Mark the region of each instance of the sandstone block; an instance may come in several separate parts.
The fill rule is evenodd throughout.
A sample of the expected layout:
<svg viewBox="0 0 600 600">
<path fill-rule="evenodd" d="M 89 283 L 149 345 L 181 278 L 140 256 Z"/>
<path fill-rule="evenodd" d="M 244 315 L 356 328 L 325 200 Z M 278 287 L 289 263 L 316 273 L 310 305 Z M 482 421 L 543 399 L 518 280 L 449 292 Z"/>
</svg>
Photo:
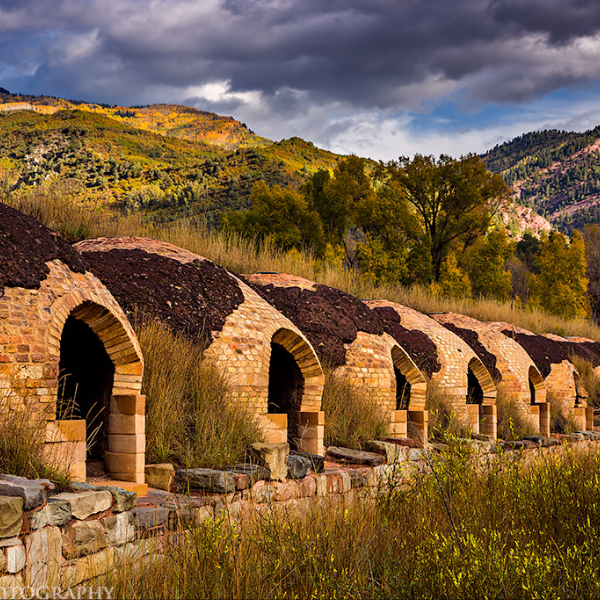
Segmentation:
<svg viewBox="0 0 600 600">
<path fill-rule="evenodd" d="M 14 574 L 18 573 L 24 568 L 26 559 L 25 548 L 21 540 L 14 538 L 14 544 L 4 548 L 4 554 L 5 560 L 4 569 L 7 573 Z"/>
<path fill-rule="evenodd" d="M 312 470 L 316 473 L 322 473 L 324 469 L 324 464 L 325 458 L 323 455 L 315 454 L 309 452 L 305 452 L 293 450 L 291 450 L 289 455 L 296 455 L 301 456 L 310 460 Z"/>
<path fill-rule="evenodd" d="M 265 467 L 269 470 L 271 480 L 276 480 L 283 481 L 287 476 L 287 457 L 289 454 L 289 445 L 286 443 L 277 444 L 259 443 L 253 443 L 250 450 L 253 459 L 259 464 Z"/>
<path fill-rule="evenodd" d="M 25 536 L 24 540 L 26 552 L 25 585 L 37 588 L 43 587 L 52 588 L 59 585 L 60 575 L 60 568 L 63 561 L 61 547 L 61 534 L 58 527 L 47 527 Z"/>
<path fill-rule="evenodd" d="M 59 500 L 68 504 L 71 510 L 72 516 L 77 519 L 84 520 L 90 516 L 97 513 L 103 512 L 111 508 L 113 500 L 111 492 L 105 491 L 87 491 L 79 493 L 62 493 L 54 496 L 54 501 Z"/>
<path fill-rule="evenodd" d="M 111 434 L 108 438 L 108 449 L 110 453 L 135 454 L 142 454 L 145 452 L 146 444 L 146 439 L 144 434 L 133 434 L 129 435 L 115 434 Z"/>
<path fill-rule="evenodd" d="M 135 528 L 132 521 L 132 516 L 130 512 L 124 512 L 101 519 L 105 531 L 107 544 L 110 546 L 120 546 L 135 539 Z"/>
<path fill-rule="evenodd" d="M 144 531 L 160 527 L 166 527 L 169 516 L 169 510 L 164 507 L 140 507 L 132 510 L 131 513 L 132 522 L 136 529 Z"/>
<path fill-rule="evenodd" d="M 107 543 L 105 531 L 103 525 L 98 521 L 76 521 L 65 528 L 62 538 L 63 554 L 68 559 L 79 558 L 97 552 L 106 547 Z"/>
<path fill-rule="evenodd" d="M 108 491 L 112 496 L 113 503 L 112 506 L 112 511 L 116 513 L 127 511 L 133 508 L 137 505 L 137 499 L 138 495 L 135 491 L 110 485 L 94 485 L 86 483 L 76 483 L 71 486 L 77 491 Z"/>
<path fill-rule="evenodd" d="M 22 497 L 0 496 L 0 538 L 10 538 L 16 536 L 20 533 L 23 521 L 22 514 L 23 504 L 24 502 Z"/>
<path fill-rule="evenodd" d="M 132 474 L 139 473 L 143 474 L 145 466 L 145 453 L 140 453 L 136 454 L 105 452 L 105 462 L 107 470 L 111 473 L 130 473 Z"/>
<path fill-rule="evenodd" d="M 311 469 L 311 462 L 308 458 L 298 455 L 288 455 L 287 460 L 287 478 L 292 479 L 302 479 L 307 476 Z"/>
<path fill-rule="evenodd" d="M 19 497 L 23 499 L 23 509 L 29 510 L 43 504 L 47 499 L 48 495 L 47 488 L 38 480 L 29 480 L 25 478 L 6 475 L 0 475 L 0 496 L 4 496 Z"/>
<path fill-rule="evenodd" d="M 147 465 L 145 467 L 146 482 L 150 488 L 168 491 L 170 490 L 171 481 L 175 471 L 174 466 L 168 463 L 161 463 L 163 464 Z"/>
<path fill-rule="evenodd" d="M 263 481 L 258 481 L 251 489 L 251 499 L 258 504 L 271 503 L 274 497 L 275 491 L 272 485 L 267 483 Z"/>
<path fill-rule="evenodd" d="M 118 556 L 115 548 L 110 547 L 94 554 L 75 560 L 71 563 L 64 566 L 60 576 L 60 585 L 63 590 L 72 588 L 84 582 L 104 574 L 108 572 L 115 567 L 116 561 Z"/>
<path fill-rule="evenodd" d="M 229 471 L 222 471 L 205 468 L 199 468 L 195 469 L 181 469 L 176 471 L 174 481 L 175 486 L 182 492 L 194 491 L 201 490 L 212 493 L 232 493 L 235 489 L 235 476 L 233 472 Z"/>
<path fill-rule="evenodd" d="M 268 480 L 270 475 L 269 470 L 265 467 L 257 464 L 249 463 L 235 465 L 231 470 L 234 473 L 247 476 L 249 480 L 250 486 L 254 485 L 257 481 L 264 480 Z"/>
</svg>

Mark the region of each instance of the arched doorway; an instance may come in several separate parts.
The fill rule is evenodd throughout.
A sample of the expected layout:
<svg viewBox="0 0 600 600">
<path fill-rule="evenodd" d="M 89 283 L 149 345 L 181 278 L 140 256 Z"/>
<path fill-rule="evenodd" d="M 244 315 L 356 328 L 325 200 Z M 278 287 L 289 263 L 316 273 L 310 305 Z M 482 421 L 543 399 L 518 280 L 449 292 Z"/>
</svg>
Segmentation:
<svg viewBox="0 0 600 600">
<path fill-rule="evenodd" d="M 56 418 L 47 423 L 47 443 L 54 445 L 54 449 L 79 481 L 102 470 L 117 480 L 140 483 L 144 482 L 145 446 L 145 397 L 140 395 L 143 371 L 143 361 L 139 343 L 126 317 L 114 299 L 79 288 L 71 294 L 59 298 L 52 306 L 53 319 L 48 326 L 47 344 L 48 354 L 58 368 L 59 380 L 54 388 L 56 395 Z"/>
<path fill-rule="evenodd" d="M 287 432 L 288 442 L 292 448 L 297 449 L 299 444 L 299 432 L 301 404 L 304 387 L 304 377 L 292 354 L 281 345 L 275 342 L 271 342 L 271 355 L 269 369 L 268 412 L 272 414 L 287 414 Z"/>
<path fill-rule="evenodd" d="M 546 436 L 550 436 L 550 413 L 546 395 L 546 387 L 542 376 L 538 369 L 531 364 L 528 371 L 528 379 L 530 395 L 530 403 L 531 425 L 537 430 L 540 435 Z"/>
<path fill-rule="evenodd" d="M 101 341 L 87 324 L 69 315 L 62 331 L 60 345 L 59 378 L 57 402 L 57 420 L 78 419 L 85 420 L 86 434 L 86 454 L 89 470 L 92 464 L 100 463 L 103 467 L 104 456 L 107 450 L 108 426 L 108 418 L 110 410 L 110 399 L 114 383 L 115 367 Z"/>
<path fill-rule="evenodd" d="M 394 371 L 396 386 L 396 410 L 408 410 L 411 392 L 411 386 L 405 375 L 394 365 Z"/>
<path fill-rule="evenodd" d="M 467 404 L 483 404 L 483 396 L 484 396 L 482 387 L 477 377 L 469 365 L 468 371 L 467 394 Z"/>
</svg>

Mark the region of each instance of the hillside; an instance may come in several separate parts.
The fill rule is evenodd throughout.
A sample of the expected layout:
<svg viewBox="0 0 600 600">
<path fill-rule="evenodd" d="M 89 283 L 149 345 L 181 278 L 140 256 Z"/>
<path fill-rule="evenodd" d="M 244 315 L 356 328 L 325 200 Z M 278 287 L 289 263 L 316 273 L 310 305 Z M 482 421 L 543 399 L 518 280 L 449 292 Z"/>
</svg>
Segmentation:
<svg viewBox="0 0 600 600">
<path fill-rule="evenodd" d="M 128 123 L 127 109 L 109 108 L 99 110 L 64 108 L 60 106 L 67 101 L 48 99 L 55 103 L 30 105 L 25 97 L 21 103 L 4 103 L 5 110 L 0 110 L 0 178 L 7 187 L 23 191 L 41 184 L 64 180 L 75 182 L 102 203 L 129 210 L 141 211 L 156 221 L 166 221 L 202 213 L 210 224 L 216 224 L 222 211 L 247 207 L 250 191 L 258 179 L 273 184 L 297 186 L 319 168 L 333 168 L 339 155 L 316 148 L 312 143 L 295 138 L 276 143 L 266 141 L 234 149 L 216 143 L 215 130 L 206 133 L 212 140 L 189 138 L 176 132 L 166 135 L 160 128 L 166 128 L 170 113 L 164 105 L 142 109 L 147 128 L 135 127 Z M 199 111 L 175 106 L 177 114 L 197 116 Z M 248 142 L 257 137 L 240 125 L 231 131 L 244 133 Z M 182 129 L 195 137 L 200 137 L 198 125 Z M 119 119 L 107 113 L 125 111 Z M 152 120 L 152 114 L 162 114 L 161 120 Z"/>
<path fill-rule="evenodd" d="M 17 110 L 30 110 L 44 114 L 51 114 L 60 110 L 75 109 L 102 114 L 135 128 L 184 139 L 200 141 L 228 149 L 270 146 L 271 141 L 255 134 L 244 124 L 233 118 L 195 109 L 191 107 L 169 104 L 163 104 L 135 107 L 125 107 L 68 100 L 44 96 L 28 96 L 4 93 L 0 93 L 0 112 L 13 112 Z"/>
<path fill-rule="evenodd" d="M 515 199 L 545 217 L 557 228 L 567 233 L 588 223 L 600 223 L 600 126 L 584 133 L 550 130 L 528 133 L 496 147 L 482 156 L 491 171 L 500 173 L 515 192 Z"/>
</svg>

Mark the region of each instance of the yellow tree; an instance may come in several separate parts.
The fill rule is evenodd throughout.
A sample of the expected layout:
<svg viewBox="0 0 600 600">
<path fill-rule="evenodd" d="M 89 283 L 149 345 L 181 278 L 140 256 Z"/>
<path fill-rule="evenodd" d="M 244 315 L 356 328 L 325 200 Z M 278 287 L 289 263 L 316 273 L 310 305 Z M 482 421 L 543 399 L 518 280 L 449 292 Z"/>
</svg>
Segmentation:
<svg viewBox="0 0 600 600">
<path fill-rule="evenodd" d="M 538 307 L 565 318 L 584 318 L 590 315 L 590 305 L 587 291 L 589 281 L 586 274 L 586 261 L 584 240 L 579 232 L 575 230 L 570 245 L 563 234 L 554 232 L 541 240 L 540 249 L 538 260 L 541 273 L 531 276 L 531 290 L 529 303 L 533 306 Z"/>
</svg>

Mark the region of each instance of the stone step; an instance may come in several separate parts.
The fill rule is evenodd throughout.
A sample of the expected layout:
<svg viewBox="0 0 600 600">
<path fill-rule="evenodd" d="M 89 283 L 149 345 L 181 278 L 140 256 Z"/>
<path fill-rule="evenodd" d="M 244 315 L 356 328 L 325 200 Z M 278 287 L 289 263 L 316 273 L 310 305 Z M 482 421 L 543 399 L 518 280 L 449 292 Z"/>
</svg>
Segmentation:
<svg viewBox="0 0 600 600">
<path fill-rule="evenodd" d="M 139 497 L 146 496 L 148 492 L 148 485 L 140 483 L 130 482 L 114 480 L 90 481 L 88 479 L 87 483 L 94 486 L 98 486 L 117 487 L 123 489 L 127 491 L 132 491 L 136 493 Z"/>
</svg>

